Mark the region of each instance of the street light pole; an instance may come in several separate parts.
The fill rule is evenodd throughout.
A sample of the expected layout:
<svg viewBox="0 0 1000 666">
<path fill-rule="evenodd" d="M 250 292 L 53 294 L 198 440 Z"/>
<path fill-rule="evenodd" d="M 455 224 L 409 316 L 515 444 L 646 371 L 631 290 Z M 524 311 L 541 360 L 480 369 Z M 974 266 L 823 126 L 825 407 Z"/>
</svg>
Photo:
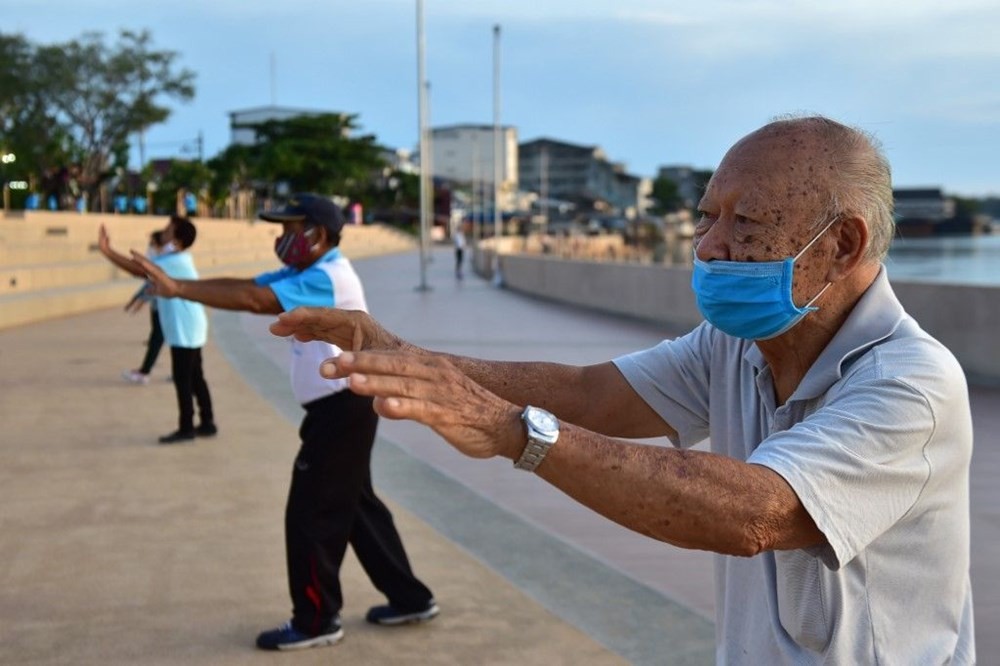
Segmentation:
<svg viewBox="0 0 1000 666">
<path fill-rule="evenodd" d="M 424 52 L 425 48 L 423 0 L 416 0 L 417 46 L 417 80 L 418 102 L 418 128 L 420 163 L 420 171 L 419 178 L 420 190 L 419 194 L 420 208 L 420 282 L 416 290 L 425 291 L 429 289 L 426 276 L 428 247 L 427 248 L 428 188 L 428 169 L 430 162 L 428 152 L 430 148 L 427 135 L 426 120 L 426 86 Z"/>
<path fill-rule="evenodd" d="M 493 96 L 494 100 L 493 117 L 493 137 L 494 141 L 493 152 L 494 191 L 493 197 L 494 237 L 494 263 L 493 280 L 495 284 L 502 284 L 502 278 L 500 274 L 500 259 L 501 215 L 500 204 L 501 182 L 501 144 L 500 107 L 500 40 L 501 28 L 499 24 L 495 24 L 493 28 L 494 43 L 493 54 L 494 65 L 493 80 Z"/>
</svg>

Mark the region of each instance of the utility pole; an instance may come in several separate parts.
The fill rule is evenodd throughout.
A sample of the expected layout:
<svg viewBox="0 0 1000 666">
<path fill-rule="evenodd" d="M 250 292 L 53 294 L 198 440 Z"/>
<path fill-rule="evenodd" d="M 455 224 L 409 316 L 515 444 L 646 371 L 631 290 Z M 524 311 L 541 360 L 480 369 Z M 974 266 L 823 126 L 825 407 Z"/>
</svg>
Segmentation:
<svg viewBox="0 0 1000 666">
<path fill-rule="evenodd" d="M 473 228 L 473 239 L 477 246 L 481 236 L 482 227 L 481 214 L 481 205 L 479 189 L 481 187 L 479 171 L 480 167 L 479 140 L 480 133 L 477 129 L 474 135 L 474 142 L 472 148 L 472 169 L 471 192 L 471 199 L 470 203 L 472 216 Z"/>
<path fill-rule="evenodd" d="M 543 234 L 548 234 L 548 151 L 547 146 L 543 142 L 540 147 L 540 158 L 539 163 L 540 173 L 540 185 L 541 207 L 543 230 Z"/>
<path fill-rule="evenodd" d="M 497 285 L 502 284 L 502 277 L 500 273 L 500 257 L 501 219 L 500 200 L 502 171 L 501 160 L 500 92 L 500 40 L 501 28 L 499 24 L 495 24 L 493 28 L 494 43 L 493 56 L 494 63 L 493 82 L 494 107 L 493 112 L 493 136 L 494 140 L 493 157 L 494 186 L 493 199 L 494 234 L 494 259 L 493 282 Z"/>
<path fill-rule="evenodd" d="M 423 0 L 416 0 L 417 58 L 418 125 L 420 164 L 420 172 L 419 176 L 420 190 L 420 280 L 417 291 L 426 291 L 430 288 L 427 283 L 427 262 L 428 246 L 427 242 L 428 194 L 428 171 L 430 160 L 428 152 L 430 148 L 428 138 L 426 115 L 427 110 L 426 101 L 426 85 L 424 54 L 425 48 Z"/>
</svg>

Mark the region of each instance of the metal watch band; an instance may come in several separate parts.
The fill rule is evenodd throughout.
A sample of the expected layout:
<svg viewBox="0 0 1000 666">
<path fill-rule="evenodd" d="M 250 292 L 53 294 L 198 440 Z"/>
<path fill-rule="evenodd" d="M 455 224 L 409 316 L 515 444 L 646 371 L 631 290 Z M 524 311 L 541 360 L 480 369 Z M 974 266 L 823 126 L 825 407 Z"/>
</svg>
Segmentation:
<svg viewBox="0 0 1000 666">
<path fill-rule="evenodd" d="M 518 460 L 514 463 L 514 467 L 526 471 L 533 472 L 543 460 L 548 451 L 551 447 L 552 443 L 534 439 L 530 439 Z"/>
<path fill-rule="evenodd" d="M 529 405 L 522 412 L 521 419 L 525 426 L 527 439 L 526 445 L 518 459 L 514 464 L 515 468 L 533 473 L 545 457 L 549 450 L 559 437 L 559 423 L 557 418 L 549 412 L 543 409 Z"/>
</svg>

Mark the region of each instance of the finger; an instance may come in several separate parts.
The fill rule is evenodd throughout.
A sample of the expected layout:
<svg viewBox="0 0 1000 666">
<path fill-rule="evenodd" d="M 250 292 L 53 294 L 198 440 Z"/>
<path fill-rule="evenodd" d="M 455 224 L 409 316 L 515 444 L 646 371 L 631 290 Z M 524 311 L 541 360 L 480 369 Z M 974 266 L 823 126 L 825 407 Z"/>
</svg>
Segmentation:
<svg viewBox="0 0 1000 666">
<path fill-rule="evenodd" d="M 323 365 L 335 365 L 334 376 L 348 376 L 352 390 L 359 394 L 382 397 L 412 398 L 442 405 L 457 405 L 456 394 L 467 398 L 471 392 L 461 387 L 469 381 L 450 366 L 437 363 L 427 363 L 419 357 L 411 355 L 377 355 L 344 353 L 349 357 L 346 362 L 338 358 L 328 360 Z M 448 391 L 441 388 L 448 387 Z"/>
<path fill-rule="evenodd" d="M 363 348 L 364 336 L 362 329 L 360 325 L 355 325 L 354 327 L 351 345 L 351 349 L 354 351 L 359 351 Z"/>
<path fill-rule="evenodd" d="M 305 321 L 307 318 L 306 308 L 299 307 L 292 310 L 279 313 L 275 322 L 270 325 L 269 329 L 275 336 L 286 337 L 298 333 L 305 333 Z"/>
<path fill-rule="evenodd" d="M 273 334 L 283 337 L 294 336 L 301 341 L 308 341 L 320 339 L 318 332 L 319 326 L 317 322 L 317 308 L 298 307 L 290 311 L 280 313 L 276 322 L 271 325 L 270 329 Z"/>
<path fill-rule="evenodd" d="M 339 371 L 356 372 L 374 375 L 385 375 L 406 376 L 422 379 L 442 379 L 447 376 L 451 381 L 465 382 L 467 378 L 448 361 L 440 357 L 429 355 L 421 355 L 405 352 L 384 350 L 382 351 L 346 351 L 339 356 L 329 360 L 337 365 Z"/>
<path fill-rule="evenodd" d="M 404 401 L 397 397 L 387 398 L 376 397 L 373 402 L 373 408 L 380 416 L 395 420 L 399 420 L 407 418 Z"/>
<path fill-rule="evenodd" d="M 132 259 L 142 266 L 144 269 L 148 269 L 149 265 L 145 257 L 134 249 L 130 251 Z"/>
<path fill-rule="evenodd" d="M 330 358 L 322 362 L 319 368 L 320 375 L 328 379 L 339 379 L 349 376 L 341 373 L 334 358 Z"/>
</svg>

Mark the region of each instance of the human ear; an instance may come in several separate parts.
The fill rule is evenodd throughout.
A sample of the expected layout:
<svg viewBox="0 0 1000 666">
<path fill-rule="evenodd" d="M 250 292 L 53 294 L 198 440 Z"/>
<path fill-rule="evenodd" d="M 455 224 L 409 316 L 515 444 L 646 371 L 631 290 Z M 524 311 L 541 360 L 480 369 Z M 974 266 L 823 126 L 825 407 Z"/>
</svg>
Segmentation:
<svg viewBox="0 0 1000 666">
<path fill-rule="evenodd" d="M 311 250 L 316 251 L 322 248 L 325 244 L 327 242 L 328 234 L 327 228 L 323 226 L 312 227 L 313 232 L 312 236 L 314 241 L 310 246 Z"/>
<path fill-rule="evenodd" d="M 869 235 L 867 222 L 864 218 L 855 215 L 842 218 L 832 229 L 836 243 L 833 261 L 826 279 L 831 282 L 835 282 L 851 274 L 862 261 L 868 246 Z"/>
</svg>

